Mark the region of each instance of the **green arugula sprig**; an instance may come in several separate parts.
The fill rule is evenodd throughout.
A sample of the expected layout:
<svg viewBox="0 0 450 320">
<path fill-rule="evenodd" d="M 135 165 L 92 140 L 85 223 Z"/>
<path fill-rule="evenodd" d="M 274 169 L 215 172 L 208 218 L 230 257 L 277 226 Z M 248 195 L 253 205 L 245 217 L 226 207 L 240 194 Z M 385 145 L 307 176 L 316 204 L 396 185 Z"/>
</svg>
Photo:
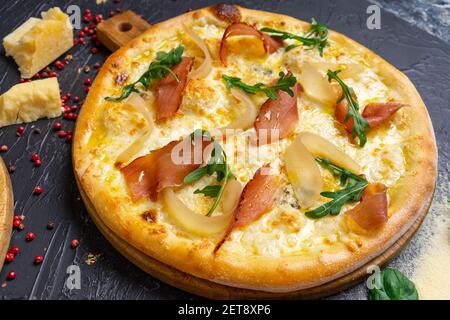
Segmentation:
<svg viewBox="0 0 450 320">
<path fill-rule="evenodd" d="M 380 274 L 372 275 L 371 277 L 375 276 L 375 283 L 373 283 L 373 288 L 369 289 L 369 293 L 368 296 L 369 300 L 418 300 L 419 296 L 415 286 L 413 282 L 407 278 L 404 274 L 397 270 L 392 268 L 386 268 L 381 271 Z"/>
<path fill-rule="evenodd" d="M 353 139 L 358 135 L 360 147 L 363 147 L 367 141 L 366 130 L 369 126 L 369 124 L 365 118 L 361 115 L 359 111 L 359 107 L 358 103 L 354 97 L 353 89 L 349 87 L 339 78 L 338 73 L 342 71 L 340 70 L 333 71 L 329 70 L 327 72 L 328 80 L 330 83 L 333 79 L 339 84 L 343 91 L 343 95 L 337 102 L 339 103 L 342 99 L 346 99 L 349 107 L 343 123 L 347 123 L 351 117 L 353 117 L 354 125 L 352 132 Z"/>
<path fill-rule="evenodd" d="M 287 76 L 284 72 L 280 72 L 278 77 L 280 77 L 275 85 L 270 86 L 262 83 L 258 83 L 254 85 L 250 85 L 242 82 L 240 78 L 223 75 L 222 77 L 226 84 L 227 88 L 238 88 L 250 94 L 255 94 L 259 92 L 266 94 L 270 99 L 274 100 L 278 98 L 276 90 L 280 90 L 284 91 L 291 96 L 295 96 L 291 88 L 296 85 L 297 81 L 296 77 L 291 74 Z"/>
<path fill-rule="evenodd" d="M 207 165 L 200 167 L 186 175 L 183 182 L 185 184 L 197 181 L 206 175 L 213 176 L 211 175 L 216 174 L 216 178 L 218 182 L 223 182 L 219 185 L 211 185 L 204 188 L 195 190 L 193 194 L 203 194 L 209 197 L 216 198 L 212 206 L 209 210 L 206 216 L 211 216 L 220 202 L 228 180 L 234 177 L 227 163 L 227 157 L 225 152 L 219 143 L 218 143 L 213 139 L 208 131 L 198 129 L 191 134 L 191 139 L 198 137 L 206 137 L 212 141 L 213 145 L 211 153 L 211 157 Z"/>
<path fill-rule="evenodd" d="M 330 170 L 335 177 L 339 177 L 341 186 L 346 188 L 333 192 L 322 192 L 321 195 L 332 200 L 313 210 L 305 213 L 307 217 L 315 219 L 321 218 L 329 214 L 332 215 L 338 215 L 342 209 L 343 205 L 350 201 L 360 201 L 363 192 L 368 185 L 368 181 L 346 169 L 338 166 L 332 163 L 328 160 L 316 157 L 316 161 Z"/>
<path fill-rule="evenodd" d="M 291 33 L 278 30 L 270 28 L 262 28 L 260 31 L 267 33 L 271 36 L 278 37 L 284 39 L 293 39 L 301 42 L 304 46 L 308 46 L 312 49 L 317 48 L 319 52 L 320 56 L 323 56 L 323 51 L 325 47 L 329 45 L 328 40 L 328 29 L 325 25 L 318 23 L 313 17 L 312 20 L 311 25 L 306 34 L 303 36 L 296 35 Z M 286 47 L 285 50 L 288 51 L 293 49 L 297 47 L 298 45 L 293 44 Z"/>
<path fill-rule="evenodd" d="M 179 80 L 177 74 L 173 72 L 170 68 L 180 63 L 184 49 L 183 45 L 179 45 L 179 46 L 175 48 L 168 52 L 161 51 L 156 53 L 156 59 L 149 66 L 147 70 L 136 82 L 126 85 L 122 90 L 122 94 L 118 97 L 106 97 L 105 100 L 115 102 L 128 98 L 130 94 L 134 92 L 139 93 L 138 84 L 141 84 L 146 90 L 153 81 L 162 79 L 169 73 L 173 75 L 178 82 Z"/>
</svg>

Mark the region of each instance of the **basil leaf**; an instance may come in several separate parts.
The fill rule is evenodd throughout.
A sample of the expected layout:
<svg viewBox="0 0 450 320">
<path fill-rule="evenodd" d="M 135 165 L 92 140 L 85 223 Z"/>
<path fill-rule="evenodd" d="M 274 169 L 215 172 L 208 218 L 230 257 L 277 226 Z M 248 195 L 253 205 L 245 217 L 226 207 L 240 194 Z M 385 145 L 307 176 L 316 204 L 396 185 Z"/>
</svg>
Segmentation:
<svg viewBox="0 0 450 320">
<path fill-rule="evenodd" d="M 381 288 L 373 288 L 369 290 L 368 296 L 369 300 L 418 300 L 419 298 L 418 293 L 413 282 L 408 279 L 404 274 L 397 270 L 392 268 L 386 268 L 381 271 Z"/>
</svg>

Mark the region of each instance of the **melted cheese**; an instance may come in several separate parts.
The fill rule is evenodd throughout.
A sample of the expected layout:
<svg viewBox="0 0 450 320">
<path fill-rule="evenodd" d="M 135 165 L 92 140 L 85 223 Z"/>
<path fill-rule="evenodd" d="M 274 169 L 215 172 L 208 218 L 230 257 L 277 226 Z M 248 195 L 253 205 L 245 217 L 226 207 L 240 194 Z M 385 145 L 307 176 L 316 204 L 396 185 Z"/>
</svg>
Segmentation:
<svg viewBox="0 0 450 320">
<path fill-rule="evenodd" d="M 360 72 L 353 78 L 350 72 L 345 81 L 355 90 L 361 106 L 373 101 L 386 101 L 391 97 L 389 89 L 374 72 L 365 66 L 364 57 L 350 54 L 332 43 L 330 48 L 326 49 L 324 57 L 320 57 L 315 50 L 304 50 L 301 46 L 286 53 L 282 49 L 269 56 L 260 53 L 260 42 L 247 38 L 230 39 L 229 65 L 226 69 L 217 61 L 218 47 L 225 27 L 200 19 L 192 29 L 207 43 L 213 57 L 213 70 L 206 79 L 194 80 L 187 86 L 179 114 L 165 122 L 157 124 L 141 154 L 159 148 L 199 128 L 212 130 L 224 126 L 233 120 L 239 112 L 235 107 L 239 105 L 226 88 L 221 78 L 223 74 L 240 77 L 244 81 L 250 83 L 269 83 L 277 80 L 279 71 L 286 71 L 286 65 L 295 75 L 300 73 L 301 62 L 308 60 L 318 64 L 344 67 L 351 64 L 357 65 Z M 247 143 L 248 136 L 255 132 L 250 128 L 247 132 L 238 134 L 224 144 L 232 172 L 242 184 L 247 183 L 258 168 L 270 162 L 275 171 L 284 180 L 283 194 L 276 208 L 244 228 L 233 231 L 230 238 L 224 245 L 224 249 L 245 255 L 257 255 L 274 256 L 319 253 L 330 248 L 345 247 L 351 250 L 360 245 L 354 235 L 348 233 L 340 224 L 343 214 L 316 220 L 307 219 L 304 213 L 309 208 L 299 208 L 284 171 L 283 153 L 292 140 L 286 138 L 279 143 L 257 147 Z M 405 172 L 407 166 L 402 144 L 407 133 L 396 127 L 396 123 L 402 119 L 403 110 L 399 111 L 390 125 L 380 127 L 369 134 L 367 146 L 361 148 L 349 142 L 349 136 L 340 130 L 334 118 L 334 110 L 300 95 L 298 101 L 300 120 L 295 132 L 310 131 L 328 139 L 360 164 L 369 181 L 381 182 L 392 187 Z M 127 190 L 123 177 L 113 165 L 115 157 L 135 139 L 142 119 L 136 114 L 125 109 L 121 110 L 123 104 L 117 103 L 113 106 L 105 102 L 104 131 L 101 141 L 96 140 L 91 153 L 99 176 L 106 175 L 114 193 L 127 199 Z M 180 43 L 185 45 L 185 56 L 201 56 L 198 50 L 180 29 L 176 33 L 151 41 L 151 49 L 133 60 L 132 79 L 137 79 L 159 50 L 169 50 Z M 136 203 L 127 203 L 126 211 L 138 215 L 147 209 L 157 210 L 159 222 L 167 227 L 168 236 L 185 237 L 187 241 L 201 241 L 196 237 L 185 232 L 168 216 L 161 203 L 143 199 Z M 177 188 L 176 193 L 186 205 L 200 214 L 204 214 L 210 207 L 212 200 L 202 195 L 194 195 L 193 191 L 211 183 L 215 179 L 205 178 L 193 184 Z M 322 169 L 326 190 L 335 190 L 339 185 L 327 170 Z M 268 98 L 263 95 L 255 95 L 250 97 L 259 106 Z M 303 33 L 299 26 L 286 26 L 290 32 Z M 328 200 L 322 198 L 317 201 L 317 206 Z M 345 205 L 342 212 L 352 206 Z M 214 214 L 221 214 L 220 209 Z"/>
</svg>

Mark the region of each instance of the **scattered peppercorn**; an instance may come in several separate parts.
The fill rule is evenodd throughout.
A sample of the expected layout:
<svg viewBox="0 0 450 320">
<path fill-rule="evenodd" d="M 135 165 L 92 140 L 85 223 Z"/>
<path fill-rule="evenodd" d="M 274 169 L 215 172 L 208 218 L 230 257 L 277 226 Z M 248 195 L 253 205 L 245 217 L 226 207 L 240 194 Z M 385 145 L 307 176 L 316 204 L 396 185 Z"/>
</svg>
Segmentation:
<svg viewBox="0 0 450 320">
<path fill-rule="evenodd" d="M 13 253 L 9 252 L 8 252 L 5 257 L 5 262 L 7 263 L 11 263 L 13 261 L 15 257 Z"/>
<path fill-rule="evenodd" d="M 53 124 L 53 128 L 55 131 L 59 131 L 61 129 L 62 125 L 60 122 L 56 122 Z"/>
<path fill-rule="evenodd" d="M 40 264 L 42 263 L 44 258 L 42 257 L 44 256 L 36 256 L 34 260 L 35 265 L 36 264 Z"/>
<path fill-rule="evenodd" d="M 10 148 L 6 145 L 2 145 L 0 148 L 0 151 L 3 152 L 7 152 L 9 149 Z"/>
<path fill-rule="evenodd" d="M 34 194 L 36 195 L 40 195 L 43 191 L 42 187 L 40 186 L 36 186 L 34 190 Z"/>
<path fill-rule="evenodd" d="M 47 229 L 49 230 L 53 230 L 54 228 L 54 224 L 55 226 L 54 222 L 50 221 L 47 223 Z"/>
<path fill-rule="evenodd" d="M 71 248 L 75 249 L 76 248 L 77 248 L 79 244 L 79 240 L 75 239 L 74 238 L 71 242 Z"/>
<path fill-rule="evenodd" d="M 66 132 L 64 130 L 60 130 L 58 133 L 58 137 L 63 138 L 66 136 Z"/>
<path fill-rule="evenodd" d="M 10 271 L 7 275 L 7 279 L 9 280 L 13 280 L 16 279 L 16 272 L 14 271 Z"/>
<path fill-rule="evenodd" d="M 35 154 L 32 154 L 31 160 L 34 161 L 39 160 L 39 155 L 37 153 L 33 153 Z"/>
<path fill-rule="evenodd" d="M 54 64 L 57 69 L 59 70 L 63 70 L 65 67 L 64 63 L 63 63 L 59 60 L 57 60 Z"/>
<path fill-rule="evenodd" d="M 94 21 L 97 25 L 98 24 L 103 21 L 103 16 L 100 14 L 99 14 L 94 17 Z"/>
<path fill-rule="evenodd" d="M 22 221 L 19 219 L 14 219 L 13 222 L 13 227 L 19 229 L 21 224 L 22 224 Z"/>
<path fill-rule="evenodd" d="M 23 135 L 25 131 L 25 127 L 21 126 L 19 127 L 18 128 L 16 132 L 16 135 L 19 137 L 23 136 Z"/>
<path fill-rule="evenodd" d="M 28 232 L 26 235 L 26 239 L 27 241 L 31 241 L 35 239 L 36 237 L 36 235 L 32 232 Z"/>
<path fill-rule="evenodd" d="M 13 254 L 16 255 L 20 253 L 20 251 L 19 247 L 18 247 L 14 245 L 14 246 L 11 247 L 8 251 L 8 252 Z"/>
<path fill-rule="evenodd" d="M 34 166 L 36 167 L 40 167 L 42 165 L 42 161 L 39 159 L 35 161 L 34 162 Z"/>
</svg>

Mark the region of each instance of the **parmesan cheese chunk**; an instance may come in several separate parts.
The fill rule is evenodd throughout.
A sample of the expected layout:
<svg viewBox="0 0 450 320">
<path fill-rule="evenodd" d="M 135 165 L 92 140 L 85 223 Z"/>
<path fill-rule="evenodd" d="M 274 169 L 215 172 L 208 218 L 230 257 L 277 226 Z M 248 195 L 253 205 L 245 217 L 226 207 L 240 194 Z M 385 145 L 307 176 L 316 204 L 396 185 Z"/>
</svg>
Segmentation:
<svg viewBox="0 0 450 320">
<path fill-rule="evenodd" d="M 57 78 L 49 78 L 47 79 L 34 81 L 15 85 L 0 97 L 0 127 L 23 122 L 31 122 L 44 117 L 51 118 L 61 116 L 61 105 L 59 87 Z"/>
<path fill-rule="evenodd" d="M 30 78 L 48 65 L 73 46 L 73 29 L 68 16 L 62 12 L 59 8 L 55 7 L 46 12 L 41 13 L 43 19 L 31 18 L 24 23 L 17 29 L 3 39 L 5 50 L 7 56 L 12 56 L 18 65 L 22 78 Z"/>
</svg>

